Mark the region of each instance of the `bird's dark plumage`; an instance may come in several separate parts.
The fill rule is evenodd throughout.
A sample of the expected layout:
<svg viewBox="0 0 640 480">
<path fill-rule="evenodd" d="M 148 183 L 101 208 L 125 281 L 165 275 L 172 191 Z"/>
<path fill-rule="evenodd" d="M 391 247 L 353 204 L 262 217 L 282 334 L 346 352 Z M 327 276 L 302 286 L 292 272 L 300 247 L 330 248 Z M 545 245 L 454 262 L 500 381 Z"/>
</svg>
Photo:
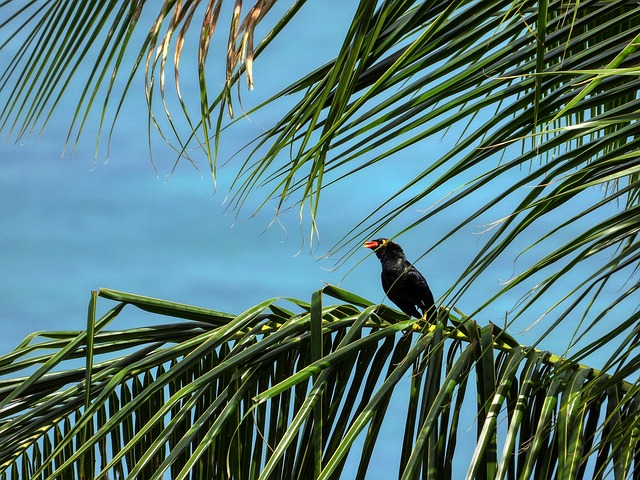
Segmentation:
<svg viewBox="0 0 640 480">
<path fill-rule="evenodd" d="M 420 273 L 406 258 L 402 249 L 398 244 L 387 239 L 382 238 L 365 242 L 364 247 L 373 249 L 382 266 L 382 272 L 381 276 L 383 288 L 388 298 L 406 314 L 417 318 L 421 318 L 418 307 L 429 320 L 435 313 L 435 304 L 433 295 L 425 279 Z"/>
</svg>

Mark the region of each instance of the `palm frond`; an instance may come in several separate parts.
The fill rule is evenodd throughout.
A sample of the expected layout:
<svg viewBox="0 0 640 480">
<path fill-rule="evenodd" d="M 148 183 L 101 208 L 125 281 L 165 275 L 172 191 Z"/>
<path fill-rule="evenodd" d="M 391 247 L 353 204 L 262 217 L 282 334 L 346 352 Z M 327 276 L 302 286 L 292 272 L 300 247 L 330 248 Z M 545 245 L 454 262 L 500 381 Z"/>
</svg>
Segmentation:
<svg viewBox="0 0 640 480">
<path fill-rule="evenodd" d="M 82 478 L 267 478 L 336 478 L 348 471 L 350 478 L 364 478 L 372 467 L 371 458 L 389 443 L 388 423 L 406 417 L 404 432 L 396 441 L 402 444 L 402 455 L 384 465 L 386 477 L 460 478 L 453 468 L 469 465 L 468 478 L 548 478 L 555 470 L 560 478 L 602 478 L 612 471 L 621 479 L 637 468 L 638 391 L 635 385 L 544 352 L 520 345 L 492 324 L 482 328 L 468 318 L 442 310 L 436 325 L 427 325 L 330 285 L 313 295 L 310 303 L 289 299 L 293 311 L 278 305 L 277 299 L 266 300 L 238 316 L 106 289 L 92 294 L 88 316 L 89 328 L 83 332 L 40 332 L 25 340 L 15 351 L 0 358 L 0 435 L 3 447 L 0 457 L 0 478 L 49 478 L 73 475 Z M 107 329 L 124 314 L 129 326 L 133 307 L 180 321 L 120 330 Z M 95 318 L 99 297 L 116 303 L 104 316 Z M 475 416 L 460 416 L 461 407 L 475 404 Z M 324 305 L 325 296 L 342 301 L 337 305 Z M 446 327 L 440 320 L 452 321 L 455 327 Z"/>
</svg>

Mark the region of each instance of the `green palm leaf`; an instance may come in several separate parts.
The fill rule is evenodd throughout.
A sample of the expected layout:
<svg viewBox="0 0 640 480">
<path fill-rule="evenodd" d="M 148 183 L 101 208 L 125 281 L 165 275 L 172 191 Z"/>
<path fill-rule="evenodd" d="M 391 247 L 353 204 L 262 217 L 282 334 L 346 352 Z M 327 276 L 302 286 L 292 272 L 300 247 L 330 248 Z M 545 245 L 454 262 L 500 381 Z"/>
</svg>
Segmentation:
<svg viewBox="0 0 640 480">
<path fill-rule="evenodd" d="M 331 285 L 313 295 L 311 304 L 293 300 L 294 313 L 287 314 L 270 299 L 237 316 L 110 290 L 98 291 L 100 297 L 118 302 L 102 319 L 95 319 L 96 296 L 92 294 L 89 323 L 93 325 L 93 357 L 85 342 L 86 332 L 43 332 L 39 337 L 64 339 L 54 344 L 28 339 L 11 354 L 0 358 L 1 437 L 0 472 L 4 478 L 53 478 L 79 472 L 80 478 L 165 478 L 252 478 L 339 477 L 341 473 L 357 470 L 356 478 L 366 478 L 372 456 L 390 440 L 379 432 L 390 419 L 386 412 L 393 407 L 394 417 L 409 411 L 402 442 L 401 478 L 457 478 L 452 465 L 469 465 L 468 478 L 504 478 L 525 472 L 557 469 L 561 478 L 595 477 L 615 468 L 621 478 L 634 468 L 638 414 L 635 386 L 543 352 L 499 340 L 503 332 L 490 326 L 484 328 L 442 310 L 458 327 L 421 326 L 382 306 L 376 305 Z M 161 323 L 153 327 L 106 330 L 106 326 L 132 310 L 131 306 L 181 319 L 178 323 Z M 468 436 L 470 426 L 449 408 L 469 401 L 475 382 L 477 445 L 474 452 L 461 439 Z M 52 352 L 34 359 L 48 369 L 16 378 L 16 359 L 31 355 L 35 346 Z M 84 356 L 92 374 L 89 382 L 73 362 Z M 361 304 L 323 305 L 323 295 Z M 313 353 L 315 341 L 323 347 L 319 356 Z M 33 364 L 23 364 L 18 371 L 28 373 Z M 130 339 L 136 338 L 138 347 L 132 352 Z M 69 365 L 59 360 L 66 351 Z M 320 331 L 313 332 L 316 314 Z M 363 443 L 357 442 L 368 427 Z"/>
</svg>

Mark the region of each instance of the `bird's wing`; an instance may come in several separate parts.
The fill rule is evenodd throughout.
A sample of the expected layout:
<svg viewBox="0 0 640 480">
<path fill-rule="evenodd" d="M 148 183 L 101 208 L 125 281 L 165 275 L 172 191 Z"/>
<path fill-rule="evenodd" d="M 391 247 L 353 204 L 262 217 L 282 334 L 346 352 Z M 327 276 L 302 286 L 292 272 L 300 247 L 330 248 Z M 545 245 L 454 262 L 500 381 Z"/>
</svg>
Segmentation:
<svg viewBox="0 0 640 480">
<path fill-rule="evenodd" d="M 397 277 L 391 275 L 383 270 L 381 274 L 381 278 L 383 289 L 385 293 L 388 296 L 392 287 L 397 279 Z"/>
<path fill-rule="evenodd" d="M 389 271 L 383 273 L 381 277 L 383 288 L 388 298 L 406 314 L 418 318 L 421 316 L 416 308 L 417 302 L 417 298 L 413 289 L 409 284 L 413 280 L 408 277 L 407 272 L 403 274 L 397 275 Z"/>
<path fill-rule="evenodd" d="M 418 307 L 425 311 L 429 309 L 435 305 L 434 297 L 425 279 L 419 271 L 412 266 L 406 273 L 407 280 L 405 286 L 411 292 L 412 296 L 416 299 Z"/>
</svg>

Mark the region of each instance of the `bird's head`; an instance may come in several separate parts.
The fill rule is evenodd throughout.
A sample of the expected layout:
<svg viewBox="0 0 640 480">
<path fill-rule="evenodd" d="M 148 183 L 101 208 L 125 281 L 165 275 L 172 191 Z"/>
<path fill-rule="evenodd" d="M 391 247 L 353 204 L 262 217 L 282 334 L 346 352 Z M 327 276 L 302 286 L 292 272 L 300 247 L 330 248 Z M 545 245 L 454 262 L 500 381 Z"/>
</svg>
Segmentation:
<svg viewBox="0 0 640 480">
<path fill-rule="evenodd" d="M 363 244 L 363 247 L 375 250 L 381 247 L 383 247 L 389 244 L 391 240 L 384 238 L 379 238 L 381 239 L 376 239 L 368 241 Z"/>
<path fill-rule="evenodd" d="M 384 238 L 380 238 L 364 242 L 363 247 L 371 249 L 375 252 L 378 258 L 382 258 L 386 252 L 390 255 L 403 255 L 403 252 L 400 246 L 396 243 L 388 239 Z"/>
</svg>

